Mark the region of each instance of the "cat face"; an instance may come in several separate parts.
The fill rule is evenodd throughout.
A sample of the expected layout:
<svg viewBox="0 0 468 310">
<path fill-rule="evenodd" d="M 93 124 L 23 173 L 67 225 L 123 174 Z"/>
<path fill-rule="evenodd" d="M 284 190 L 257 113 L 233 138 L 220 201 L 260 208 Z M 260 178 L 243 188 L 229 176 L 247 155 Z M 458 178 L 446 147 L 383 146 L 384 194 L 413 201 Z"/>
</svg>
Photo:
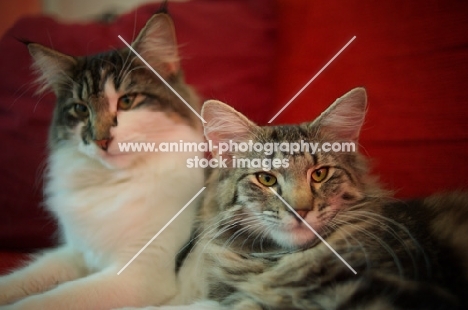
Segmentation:
<svg viewBox="0 0 468 310">
<path fill-rule="evenodd" d="M 259 242 L 269 240 L 284 248 L 292 249 L 310 246 L 317 242 L 318 238 L 303 221 L 289 209 L 285 202 L 320 235 L 324 236 L 333 230 L 332 220 L 340 212 L 350 209 L 362 200 L 366 189 L 362 177 L 367 174 L 365 163 L 359 154 L 354 152 L 295 152 L 277 151 L 270 155 L 260 152 L 233 152 L 220 155 L 228 158 L 230 163 L 227 168 L 219 168 L 210 180 L 215 183 L 217 198 L 217 214 L 213 215 L 221 224 L 231 218 L 228 225 L 236 231 L 238 235 Z M 366 95 L 364 89 L 355 89 L 338 100 L 315 121 L 295 126 L 283 126 L 261 127 L 255 125 L 238 112 L 220 102 L 212 101 L 205 103 L 202 112 L 205 121 L 205 136 L 217 143 L 231 140 L 238 143 L 251 141 L 254 143 L 271 144 L 283 142 L 352 142 L 356 143 L 364 117 L 366 104 Z M 288 164 L 275 167 L 268 171 L 259 168 L 247 167 L 231 167 L 239 158 L 276 160 Z M 285 200 L 279 199 L 275 192 Z"/>
<path fill-rule="evenodd" d="M 115 50 L 92 56 L 74 57 L 66 55 L 32 42 L 28 46 L 43 85 L 43 90 L 50 88 L 55 92 L 57 99 L 50 135 L 50 145 L 53 150 L 62 147 L 73 147 L 90 158 L 100 161 L 110 167 L 120 167 L 129 165 L 144 154 L 120 152 L 119 143 L 132 142 L 167 142 L 183 137 L 182 131 L 188 126 L 196 127 L 198 123 L 193 114 L 129 48 Z M 185 84 L 180 70 L 175 36 L 172 22 L 166 14 L 160 14 L 152 17 L 131 46 L 193 107 L 198 111 L 198 99 L 191 89 Z"/>
</svg>

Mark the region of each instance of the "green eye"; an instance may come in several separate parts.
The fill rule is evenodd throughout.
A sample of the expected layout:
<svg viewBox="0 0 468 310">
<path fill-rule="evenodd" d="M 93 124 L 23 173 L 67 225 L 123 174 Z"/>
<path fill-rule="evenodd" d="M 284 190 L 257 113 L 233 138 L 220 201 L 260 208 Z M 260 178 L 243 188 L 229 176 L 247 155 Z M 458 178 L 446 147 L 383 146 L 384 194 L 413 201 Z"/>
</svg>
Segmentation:
<svg viewBox="0 0 468 310">
<path fill-rule="evenodd" d="M 118 103 L 118 109 L 121 110 L 127 110 L 131 108 L 135 100 L 136 96 L 135 94 L 128 94 L 119 98 Z"/>
<path fill-rule="evenodd" d="M 257 180 L 263 185 L 267 187 L 270 187 L 276 184 L 277 180 L 276 177 L 270 174 L 262 172 L 258 173 L 256 175 Z"/>
<path fill-rule="evenodd" d="M 314 170 L 311 175 L 312 180 L 316 183 L 320 183 L 321 182 L 327 177 L 329 169 L 328 167 L 324 167 L 322 168 Z"/>
<path fill-rule="evenodd" d="M 87 117 L 89 115 L 89 111 L 87 106 L 83 104 L 75 104 L 73 108 L 77 116 L 83 118 Z"/>
</svg>

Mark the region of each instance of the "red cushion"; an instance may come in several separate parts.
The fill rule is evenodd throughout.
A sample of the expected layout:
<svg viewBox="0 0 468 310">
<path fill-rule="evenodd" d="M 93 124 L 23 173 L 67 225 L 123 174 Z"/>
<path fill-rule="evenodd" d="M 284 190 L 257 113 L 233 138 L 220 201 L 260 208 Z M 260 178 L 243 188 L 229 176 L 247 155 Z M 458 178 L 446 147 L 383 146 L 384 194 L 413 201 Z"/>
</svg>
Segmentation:
<svg viewBox="0 0 468 310">
<path fill-rule="evenodd" d="M 116 37 L 120 35 L 128 41 L 132 40 L 152 14 L 159 8 L 159 4 L 150 4 L 124 15 L 111 24 L 90 23 L 86 24 L 63 24 L 51 18 L 41 16 L 25 18 L 17 22 L 0 41 L 0 138 L 3 148 L 0 154 L 0 247 L 25 249 L 49 246 L 56 240 L 50 237 L 55 229 L 54 221 L 40 206 L 42 194 L 42 169 L 46 156 L 46 137 L 55 97 L 50 93 L 43 97 L 33 96 L 36 87 L 32 84 L 34 77 L 30 68 L 31 60 L 26 47 L 14 37 L 40 43 L 72 55 L 90 54 L 125 45 Z M 259 123 L 265 122 L 268 116 L 264 112 L 272 100 L 271 90 L 276 20 L 271 1 L 221 1 L 198 0 L 185 3 L 170 3 L 170 9 L 176 28 L 187 81 L 195 86 L 205 98 L 215 98 L 227 101 Z"/>
<path fill-rule="evenodd" d="M 28 254 L 24 253 L 14 252 L 0 252 L 0 275 L 6 274 L 16 269 L 29 260 Z"/>
<path fill-rule="evenodd" d="M 270 118 L 355 35 L 355 40 L 273 123 L 306 121 L 312 119 L 338 97 L 354 87 L 363 86 L 367 88 L 369 99 L 368 115 L 362 133 L 361 143 L 363 151 L 373 158 L 375 170 L 390 187 L 396 190 L 399 197 L 419 196 L 446 189 L 468 188 L 468 166 L 465 161 L 468 157 L 468 26 L 468 2 L 455 0 L 445 1 L 376 1 L 364 2 L 356 0 L 339 1 L 279 0 L 279 58 L 275 93 L 277 110 L 271 111 Z"/>
</svg>

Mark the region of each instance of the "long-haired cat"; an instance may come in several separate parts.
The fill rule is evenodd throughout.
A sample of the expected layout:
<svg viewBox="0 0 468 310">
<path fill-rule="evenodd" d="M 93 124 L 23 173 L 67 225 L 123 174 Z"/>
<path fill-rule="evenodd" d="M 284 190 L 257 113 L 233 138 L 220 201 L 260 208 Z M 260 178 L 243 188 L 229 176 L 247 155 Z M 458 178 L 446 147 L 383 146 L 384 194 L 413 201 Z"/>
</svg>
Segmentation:
<svg viewBox="0 0 468 310">
<path fill-rule="evenodd" d="M 190 236 L 195 209 L 189 207 L 121 273 L 116 275 L 132 258 L 203 186 L 203 171 L 186 167 L 186 159 L 202 153 L 120 152 L 119 143 L 203 141 L 202 129 L 197 118 L 130 49 L 126 48 L 91 56 L 73 57 L 34 43 L 29 43 L 28 47 L 45 88 L 52 88 L 57 99 L 49 137 L 50 153 L 46 177 L 45 196 L 46 205 L 59 222 L 62 245 L 39 255 L 26 267 L 0 278 L 0 309 L 107 309 L 131 305 L 163 304 L 176 293 L 175 256 Z M 147 23 L 131 46 L 195 109 L 199 111 L 199 99 L 189 86 L 185 84 L 181 70 L 172 20 L 166 14 L 156 14 Z"/>
<path fill-rule="evenodd" d="M 180 272 L 181 294 L 171 302 L 177 306 L 164 306 L 155 309 L 233 309 L 237 310 L 360 309 L 467 309 L 468 302 L 468 196 L 460 193 L 433 196 L 427 199 L 404 202 L 395 200 L 369 174 L 365 158 L 357 152 L 290 152 L 278 150 L 270 155 L 254 150 L 250 152 L 214 153 L 232 162 L 227 168 L 215 169 L 208 180 L 206 194 L 199 216 L 200 232 L 194 249 L 189 255 Z M 314 121 L 300 125 L 259 127 L 238 112 L 221 102 L 209 101 L 202 107 L 206 138 L 218 143 L 228 141 L 262 143 L 301 142 L 357 142 L 366 109 L 366 94 L 364 89 L 358 87 L 340 98 Z M 238 158 L 279 160 L 271 170 L 250 166 L 231 168 Z M 352 270 L 317 236 L 322 237 L 350 266 Z M 307 223 L 317 232 L 318 236 L 302 222 Z M 196 300 L 200 302 L 186 306 L 181 306 Z M 287 167 L 281 164 L 286 160 Z"/>
</svg>

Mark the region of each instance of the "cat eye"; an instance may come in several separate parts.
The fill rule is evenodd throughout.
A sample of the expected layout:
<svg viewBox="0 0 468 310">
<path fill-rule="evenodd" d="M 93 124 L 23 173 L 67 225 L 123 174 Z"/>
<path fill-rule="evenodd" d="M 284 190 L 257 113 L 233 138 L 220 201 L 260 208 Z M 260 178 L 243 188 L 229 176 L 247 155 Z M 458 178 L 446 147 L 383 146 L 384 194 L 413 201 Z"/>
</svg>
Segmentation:
<svg viewBox="0 0 468 310">
<path fill-rule="evenodd" d="M 74 110 L 74 111 L 78 117 L 83 118 L 87 117 L 89 114 L 89 110 L 87 106 L 83 104 L 75 104 L 73 108 Z"/>
<path fill-rule="evenodd" d="M 119 110 L 127 110 L 131 108 L 135 100 L 136 96 L 136 94 L 128 94 L 123 96 L 118 99 L 118 103 L 117 105 Z"/>
<path fill-rule="evenodd" d="M 322 167 L 324 168 L 317 169 L 312 172 L 311 177 L 314 182 L 319 183 L 321 182 L 327 177 L 329 169 L 328 167 Z"/>
<path fill-rule="evenodd" d="M 257 173 L 256 176 L 257 180 L 263 185 L 269 187 L 270 187 L 276 184 L 277 180 L 275 176 L 272 175 L 267 173 L 261 172 L 262 173 Z"/>
</svg>

